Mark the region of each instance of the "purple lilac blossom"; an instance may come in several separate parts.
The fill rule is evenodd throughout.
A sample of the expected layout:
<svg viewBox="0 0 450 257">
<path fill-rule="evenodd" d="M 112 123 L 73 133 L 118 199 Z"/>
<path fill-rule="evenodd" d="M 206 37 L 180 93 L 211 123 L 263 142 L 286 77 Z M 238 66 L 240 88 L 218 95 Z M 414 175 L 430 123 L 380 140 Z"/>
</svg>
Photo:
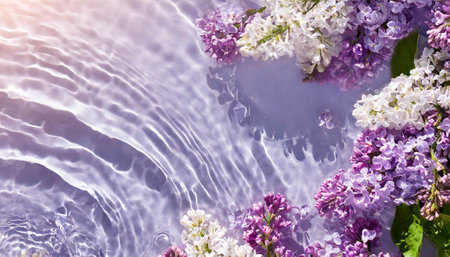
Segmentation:
<svg viewBox="0 0 450 257">
<path fill-rule="evenodd" d="M 441 177 L 440 181 L 443 189 L 442 188 L 441 195 L 443 199 L 443 204 L 450 204 L 450 174 L 445 174 L 445 175 Z"/>
<path fill-rule="evenodd" d="M 341 170 L 332 178 L 330 178 L 323 182 L 318 192 L 314 197 L 316 201 L 316 208 L 320 216 L 325 216 L 329 218 L 334 217 L 340 219 L 346 219 L 350 217 L 354 214 L 354 209 L 350 206 L 345 203 L 347 198 L 346 191 L 346 187 L 342 183 L 342 177 L 345 173 L 345 170 Z"/>
<path fill-rule="evenodd" d="M 443 114 L 443 119 L 439 126 L 438 139 L 435 146 L 435 160 L 436 166 L 434 167 L 437 174 L 444 173 L 441 177 L 435 181 L 434 186 L 430 188 L 425 188 L 418 192 L 417 197 L 423 204 L 420 214 L 428 220 L 432 221 L 440 216 L 439 208 L 446 204 L 450 204 L 450 174 L 447 172 L 450 171 L 450 166 L 448 162 L 450 155 L 450 142 L 449 138 L 450 132 L 450 114 L 448 111 Z M 436 116 L 434 119 L 430 119 L 431 122 L 435 122 Z"/>
<path fill-rule="evenodd" d="M 437 141 L 435 156 L 448 169 L 447 159 L 449 155 L 448 127 L 450 123 L 447 112 L 440 127 L 440 132 L 436 132 L 435 123 L 438 116 L 438 112 L 430 112 L 425 115 L 428 121 L 426 127 L 420 130 L 413 127 L 406 127 L 401 130 L 378 128 L 374 130 L 365 130 L 356 141 L 351 159 L 352 167 L 346 171 L 340 170 L 338 174 L 324 182 L 315 196 L 316 207 L 320 216 L 335 217 L 341 220 L 351 218 L 355 213 L 370 214 L 379 213 L 385 209 L 401 203 L 414 204 L 418 193 L 421 190 L 430 188 L 434 181 L 433 169 L 439 169 L 439 165 L 431 157 L 430 147 Z"/>
<path fill-rule="evenodd" d="M 439 180 L 436 185 L 434 190 L 425 190 L 421 191 L 418 195 L 418 199 L 423 203 L 423 207 L 421 209 L 421 215 L 426 219 L 432 221 L 440 216 L 439 209 L 445 204 L 450 204 L 450 174 L 444 174 Z"/>
<path fill-rule="evenodd" d="M 333 129 L 334 127 L 333 118 L 332 114 L 328 111 L 327 111 L 319 115 L 319 127 L 322 127 L 328 129 Z"/>
<path fill-rule="evenodd" d="M 355 220 L 355 222 L 345 228 L 344 236 L 344 241 L 352 243 L 348 244 L 353 246 L 351 248 L 355 249 L 362 245 L 360 252 L 365 250 L 369 252 L 375 247 L 379 246 L 379 239 L 382 233 L 382 228 L 378 220 L 374 219 L 368 219 L 360 217 Z M 354 244 L 358 242 L 361 244 Z"/>
<path fill-rule="evenodd" d="M 367 256 L 371 255 L 373 248 L 379 246 L 379 239 L 382 233 L 381 230 L 381 226 L 377 220 L 358 217 L 352 224 L 346 226 L 343 233 L 340 234 L 336 232 L 332 233 L 331 235 L 326 237 L 324 243 L 316 242 L 310 245 L 305 249 L 306 255 L 302 255 L 314 257 L 325 256 L 335 257 L 340 256 L 344 257 L 357 256 Z M 390 256 L 382 253 L 378 256 Z"/>
<path fill-rule="evenodd" d="M 417 24 L 417 19 L 414 14 L 419 8 L 423 8 L 431 5 L 431 0 L 418 0 L 414 1 L 402 0 L 398 1 L 380 0 L 373 1 L 361 0 L 354 0 L 350 2 L 355 7 L 350 22 L 350 26 L 343 38 L 342 49 L 338 56 L 332 58 L 331 62 L 327 67 L 324 72 L 316 73 L 315 79 L 320 83 L 330 82 L 338 84 L 342 90 L 348 90 L 353 88 L 357 88 L 362 84 L 372 80 L 391 58 L 393 48 L 397 40 L 404 38 L 410 33 Z"/>
<path fill-rule="evenodd" d="M 249 210 L 243 226 L 244 230 L 242 237 L 257 253 L 264 254 L 270 253 L 273 256 L 277 256 L 290 257 L 294 256 L 292 251 L 286 248 L 283 239 L 292 235 L 292 222 L 288 215 L 291 211 L 292 207 L 288 202 L 285 196 L 278 194 L 269 193 L 264 196 L 264 203 L 255 203 Z"/>
<path fill-rule="evenodd" d="M 158 255 L 158 257 L 187 257 L 186 253 L 181 249 L 177 246 L 172 246 L 162 253 L 163 254 Z"/>
<path fill-rule="evenodd" d="M 442 155 L 445 156 L 450 156 L 450 118 L 445 118 L 441 123 L 439 126 L 439 128 L 441 131 L 439 140 L 437 143 L 437 150 L 443 151 Z"/>
<path fill-rule="evenodd" d="M 428 22 L 429 30 L 427 31 L 428 37 L 428 42 L 432 48 L 440 48 L 444 50 L 450 50 L 450 0 L 438 0 L 434 6 L 432 10 L 429 18 L 427 24 Z"/>
<path fill-rule="evenodd" d="M 229 64 L 238 57 L 239 53 L 236 42 L 244 31 L 244 24 L 243 19 L 244 11 L 240 8 L 232 6 L 228 8 L 219 8 L 208 14 L 206 17 L 196 20 L 197 27 L 201 29 L 200 35 L 203 42 L 206 45 L 205 52 L 208 53 L 220 63 Z"/>
</svg>

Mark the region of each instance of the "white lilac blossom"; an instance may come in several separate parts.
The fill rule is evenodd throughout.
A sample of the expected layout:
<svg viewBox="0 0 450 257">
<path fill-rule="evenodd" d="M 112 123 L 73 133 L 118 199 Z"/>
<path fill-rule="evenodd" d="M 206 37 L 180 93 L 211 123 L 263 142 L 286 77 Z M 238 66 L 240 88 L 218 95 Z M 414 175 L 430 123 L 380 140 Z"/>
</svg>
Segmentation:
<svg viewBox="0 0 450 257">
<path fill-rule="evenodd" d="M 330 62 L 331 58 L 339 54 L 341 47 L 341 36 L 347 28 L 349 19 L 348 14 L 352 12 L 352 6 L 346 4 L 347 1 L 327 0 L 315 2 L 311 1 L 293 0 L 267 0 L 267 9 L 270 13 L 269 15 L 257 14 L 246 27 L 244 32 L 241 36 L 237 43 L 240 47 L 240 53 L 244 56 L 251 56 L 255 59 L 269 60 L 278 58 L 285 55 L 291 56 L 295 53 L 298 65 L 307 73 L 311 74 L 314 70 L 323 71 Z"/>
<path fill-rule="evenodd" d="M 238 245 L 238 241 L 236 239 L 232 238 L 227 238 L 225 239 L 224 239 L 221 246 L 216 252 L 220 255 L 218 256 L 231 257 L 243 257 L 262 256 L 260 255 L 255 253 L 252 248 L 248 245 Z"/>
<path fill-rule="evenodd" d="M 353 116 L 357 119 L 356 124 L 361 127 L 373 129 L 380 126 L 383 127 L 400 129 L 407 125 L 411 125 L 421 129 L 425 123 L 422 117 L 423 114 L 435 108 L 436 103 L 445 107 L 450 106 L 448 85 L 450 80 L 450 72 L 446 69 L 442 69 L 438 71 L 443 62 L 449 59 L 448 52 L 435 52 L 431 49 L 424 49 L 422 57 L 415 61 L 416 68 L 411 71 L 409 76 L 401 75 L 395 78 L 376 95 L 363 95 L 361 100 L 356 103 L 353 112 Z"/>
<path fill-rule="evenodd" d="M 223 227 L 219 225 L 217 221 L 211 219 L 211 216 L 202 210 L 189 210 L 185 216 L 181 220 L 181 224 L 185 226 L 188 229 L 183 231 L 182 236 L 182 241 L 186 246 L 185 251 L 188 257 L 194 256 L 203 257 L 223 256 L 224 257 L 257 257 L 261 256 L 254 252 L 250 246 L 246 245 L 239 245 L 237 240 L 231 238 L 225 237 L 227 230 Z"/>
<path fill-rule="evenodd" d="M 188 256 L 207 256 L 214 251 L 220 248 L 226 232 L 226 229 L 222 227 L 216 222 L 211 220 L 210 215 L 205 213 L 203 210 L 189 210 L 185 216 L 181 220 L 181 224 L 185 226 L 188 229 L 183 231 L 182 236 L 182 241 L 186 246 L 185 250 Z"/>
<path fill-rule="evenodd" d="M 237 42 L 237 44 L 240 48 L 240 52 L 242 56 L 247 57 L 251 56 L 255 59 L 261 59 L 264 61 L 275 59 L 285 55 L 293 56 L 293 52 L 294 48 L 292 43 L 289 39 L 289 31 L 286 26 L 274 24 L 271 16 L 264 18 L 261 13 L 256 13 L 249 24 L 246 24 L 245 31 Z"/>
<path fill-rule="evenodd" d="M 450 109 L 450 87 L 448 86 L 441 90 L 441 95 L 438 96 L 437 101 L 438 105 L 439 105 L 444 108 Z"/>
</svg>

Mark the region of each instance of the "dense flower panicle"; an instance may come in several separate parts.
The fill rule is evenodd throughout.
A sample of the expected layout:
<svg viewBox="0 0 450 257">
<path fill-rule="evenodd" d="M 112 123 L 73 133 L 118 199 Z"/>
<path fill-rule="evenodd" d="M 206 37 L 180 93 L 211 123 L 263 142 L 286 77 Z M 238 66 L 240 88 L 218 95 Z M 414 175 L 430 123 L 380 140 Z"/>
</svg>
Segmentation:
<svg viewBox="0 0 450 257">
<path fill-rule="evenodd" d="M 291 236 L 293 223 L 288 216 L 292 209 L 284 195 L 269 193 L 264 196 L 264 204 L 260 202 L 255 204 L 250 208 L 245 221 L 242 237 L 251 247 L 261 254 L 265 254 L 268 252 L 274 256 L 293 256 L 291 251 L 284 246 L 283 239 L 290 236 Z"/>
<path fill-rule="evenodd" d="M 437 147 L 436 147 L 438 151 L 442 151 L 442 156 L 450 156 L 450 118 L 446 118 L 445 117 L 439 126 L 440 133 L 440 137 L 437 143 Z M 450 116 L 449 111 L 447 111 L 447 116 Z M 446 163 L 447 161 L 446 160 L 442 160 L 442 162 Z"/>
<path fill-rule="evenodd" d="M 424 49 L 422 57 L 415 61 L 416 68 L 411 71 L 409 76 L 402 75 L 394 79 L 379 94 L 365 96 L 355 104 L 353 115 L 357 118 L 357 124 L 366 128 L 356 141 L 351 159 L 352 167 L 345 172 L 341 171 L 332 179 L 327 180 L 321 187 L 316 197 L 318 214 L 329 216 L 350 209 L 352 213 L 374 214 L 399 203 L 413 204 L 418 199 L 423 202 L 422 215 L 429 220 L 435 219 L 439 214 L 439 209 L 446 201 L 447 189 L 436 178 L 450 170 L 448 160 L 450 155 L 448 134 L 450 129 L 449 109 L 450 101 L 448 90 L 450 75 L 445 62 L 449 60 L 449 53 L 445 51 L 435 51 L 431 49 Z M 337 215 L 341 219 L 347 219 L 346 215 Z"/>
<path fill-rule="evenodd" d="M 286 55 L 292 57 L 294 48 L 293 44 L 289 37 L 289 30 L 281 25 L 275 25 L 271 17 L 265 17 L 260 13 L 256 13 L 249 24 L 246 25 L 245 31 L 237 42 L 237 43 L 240 48 L 240 54 L 245 57 L 249 57 L 251 56 L 255 59 L 261 59 L 264 61 L 276 59 Z M 275 36 L 269 36 L 273 34 L 278 34 Z"/>
<path fill-rule="evenodd" d="M 238 245 L 238 241 L 231 238 L 225 237 L 227 230 L 219 225 L 216 221 L 211 220 L 211 217 L 202 210 L 189 210 L 185 216 L 181 220 L 181 224 L 185 226 L 188 229 L 183 231 L 182 236 L 182 241 L 186 247 L 185 251 L 188 256 L 211 257 L 215 256 L 232 257 L 260 257 L 260 255 L 256 254 L 251 247 L 244 245 L 245 246 Z"/>
<path fill-rule="evenodd" d="M 368 128 L 384 127 L 400 129 L 407 125 L 411 125 L 421 129 L 424 125 L 424 121 L 422 115 L 433 109 L 436 103 L 446 108 L 450 107 L 450 101 L 448 85 L 450 78 L 450 72 L 446 69 L 441 69 L 444 61 L 449 59 L 449 53 L 444 51 L 439 51 L 435 52 L 431 49 L 424 49 L 423 53 L 421 58 L 415 60 L 415 68 L 411 71 L 409 76 L 401 75 L 395 78 L 376 95 L 363 95 L 361 99 L 354 105 L 353 116 L 357 119 L 356 124 L 361 127 Z"/>
<path fill-rule="evenodd" d="M 367 204 L 373 205 L 374 210 L 389 207 L 390 203 L 410 202 L 414 200 L 413 195 L 417 190 L 424 187 L 428 187 L 432 179 L 432 172 L 430 171 L 434 166 L 429 153 L 429 145 L 433 144 L 434 136 L 434 131 L 429 125 L 426 130 L 419 131 L 413 127 L 406 127 L 402 130 L 396 130 L 381 128 L 374 130 L 365 130 L 361 136 L 355 141 L 354 153 L 351 158 L 352 166 L 349 177 L 353 179 L 349 193 L 350 198 L 357 199 L 361 193 L 366 196 L 364 201 L 360 201 L 360 208 L 368 208 Z"/>
<path fill-rule="evenodd" d="M 347 188 L 342 184 L 342 177 L 346 171 L 342 170 L 332 178 L 330 178 L 323 182 L 318 192 L 314 197 L 316 201 L 316 206 L 315 206 L 318 211 L 319 215 L 324 216 L 330 218 L 334 217 L 340 219 L 346 219 L 350 217 L 355 213 L 353 207 L 346 204 L 347 197 L 346 192 Z"/>
<path fill-rule="evenodd" d="M 270 60 L 279 58 L 285 55 L 293 56 L 295 54 L 299 66 L 308 74 L 316 70 L 323 71 L 330 62 L 331 58 L 339 53 L 341 46 L 341 36 L 346 30 L 348 26 L 348 14 L 353 10 L 353 6 L 346 4 L 347 1 L 325 0 L 316 3 L 308 1 L 294 0 L 266 0 L 268 14 L 256 14 L 253 20 L 247 25 L 244 33 L 238 43 L 241 46 L 240 51 L 243 56 L 251 56 L 255 59 Z"/>
<path fill-rule="evenodd" d="M 450 51 L 450 0 L 437 0 L 435 5 L 432 10 L 430 17 L 428 21 L 429 30 L 427 31 L 428 37 L 428 43 L 434 48 L 440 48 L 444 50 Z"/>
<path fill-rule="evenodd" d="M 359 241 L 365 244 L 369 244 L 367 249 L 370 249 L 379 246 L 379 239 L 382 233 L 382 228 L 378 220 L 374 219 L 369 219 L 360 217 L 355 220 L 354 223 L 346 227 L 345 231 L 343 236 L 345 241 L 354 242 Z"/>
<path fill-rule="evenodd" d="M 332 59 L 330 63 L 324 72 L 316 73 L 313 79 L 321 83 L 329 82 L 338 84 L 341 90 L 345 90 L 346 91 L 354 88 L 358 88 L 358 86 L 373 79 L 380 70 L 385 67 L 386 62 L 389 60 L 392 52 L 392 47 L 383 47 L 375 53 L 363 48 L 361 43 L 345 42 L 344 40 L 342 49 L 338 56 Z"/>
<path fill-rule="evenodd" d="M 220 248 L 218 249 L 216 254 L 210 255 L 213 256 L 236 257 L 263 257 L 260 255 L 255 253 L 252 248 L 248 245 L 238 245 L 238 241 L 236 239 L 232 238 L 227 238 L 225 239 L 224 239 L 222 244 Z"/>
<path fill-rule="evenodd" d="M 373 79 L 391 58 L 393 48 L 397 40 L 401 39 L 407 36 L 417 24 L 417 18 L 413 15 L 417 8 L 422 8 L 430 5 L 432 0 L 418 1 L 399 1 L 379 0 L 375 1 L 357 0 L 353 0 L 354 11 L 351 16 L 349 23 L 349 28 L 344 35 L 344 39 L 342 43 L 343 48 L 339 55 L 332 58 L 330 63 L 324 72 L 317 72 L 312 78 L 322 83 L 327 82 L 338 83 L 342 90 L 349 90 Z"/>
<path fill-rule="evenodd" d="M 448 91 L 450 78 L 447 62 L 450 60 L 448 51 L 435 51 L 431 49 L 424 49 L 423 56 L 415 61 L 415 67 L 408 76 L 402 75 L 396 78 L 378 94 L 366 96 L 356 104 L 353 114 L 357 119 L 357 124 L 366 128 L 356 141 L 351 158 L 352 167 L 346 171 L 342 171 L 322 184 L 316 196 L 316 206 L 321 216 L 336 217 L 344 223 L 356 213 L 360 215 L 373 215 L 400 203 L 415 204 L 418 200 L 422 202 L 421 214 L 429 221 L 439 217 L 439 208 L 449 202 L 450 184 L 448 173 L 450 166 L 448 161 L 450 157 L 450 100 Z M 359 256 L 366 247 L 363 242 L 366 240 L 362 238 L 354 244 L 348 244 L 343 248 L 336 243 L 316 244 L 308 248 L 307 252 L 315 256 L 323 254 L 327 256 Z M 376 232 L 364 229 L 364 238 L 371 238 Z M 359 232 L 346 235 L 359 235 Z M 367 251 L 363 256 L 369 256 Z"/>
<path fill-rule="evenodd" d="M 382 234 L 381 230 L 381 226 L 377 220 L 358 217 L 352 224 L 346 226 L 343 233 L 340 234 L 336 232 L 326 237 L 324 243 L 316 242 L 306 247 L 304 256 L 319 257 L 325 256 L 334 257 L 342 256 L 342 257 L 365 256 L 372 256 L 371 252 L 373 248 L 379 245 L 379 239 Z M 377 256 L 390 256 L 382 253 Z"/>
<path fill-rule="evenodd" d="M 441 95 L 438 96 L 437 101 L 438 105 L 444 108 L 450 109 L 450 87 L 448 86 L 442 89 L 441 90 Z"/>
<path fill-rule="evenodd" d="M 271 193 L 267 193 L 264 197 L 265 206 L 268 208 L 269 213 L 276 214 L 284 214 L 290 211 L 292 207 L 291 206 L 287 201 L 287 200 L 284 195 L 279 194 L 279 193 L 275 194 Z"/>
<path fill-rule="evenodd" d="M 239 51 L 236 42 L 240 37 L 244 30 L 245 25 L 244 22 L 244 11 L 240 8 L 232 6 L 228 8 L 219 8 L 208 14 L 206 17 L 196 20 L 196 25 L 201 31 L 200 35 L 202 40 L 206 46 L 205 52 L 208 53 L 220 63 L 230 63 L 235 60 L 238 55 L 239 57 Z"/>
<path fill-rule="evenodd" d="M 437 139 L 434 125 L 438 112 L 430 112 L 426 114 L 427 122 L 424 128 L 420 130 L 414 127 L 406 127 L 401 130 L 389 129 L 380 127 L 374 130 L 367 129 L 356 140 L 351 160 L 352 166 L 348 171 L 339 171 L 338 174 L 323 183 L 315 197 L 316 201 L 316 206 L 321 216 L 333 217 L 343 220 L 351 218 L 354 213 L 361 213 L 372 214 L 381 212 L 385 209 L 401 203 L 411 204 L 415 202 L 417 192 L 423 189 L 429 189 L 433 183 L 433 169 L 439 168 L 432 159 L 430 148 Z M 446 157 L 449 153 L 447 137 L 447 118 L 444 116 L 443 130 L 440 134 L 435 154 L 437 159 L 442 159 L 441 164 L 447 165 Z"/>
<path fill-rule="evenodd" d="M 158 257 L 187 257 L 186 253 L 181 249 L 177 246 L 172 246 L 162 253 L 163 254 L 158 255 Z"/>
<path fill-rule="evenodd" d="M 226 229 L 220 226 L 216 221 L 212 221 L 210 215 L 205 213 L 203 210 L 189 210 L 185 216 L 181 220 L 181 224 L 185 226 L 188 229 L 183 231 L 182 236 L 182 241 L 186 246 L 185 250 L 188 256 L 202 256 L 212 252 L 219 248 L 226 233 Z"/>
<path fill-rule="evenodd" d="M 434 119 L 430 119 L 430 122 L 436 122 L 441 118 L 441 122 L 437 127 L 438 131 L 437 136 L 438 138 L 435 142 L 435 146 L 431 146 L 435 152 L 434 153 L 434 168 L 437 173 L 441 172 L 443 175 L 438 179 L 434 179 L 436 180 L 432 187 L 423 189 L 417 194 L 417 198 L 423 203 L 423 207 L 421 209 L 421 215 L 425 217 L 428 220 L 433 220 L 439 217 L 439 208 L 446 204 L 450 203 L 450 172 L 450 164 L 448 160 L 450 156 L 450 141 L 449 137 L 450 133 L 450 112 L 448 109 L 447 111 L 439 114 L 435 115 Z"/>
</svg>

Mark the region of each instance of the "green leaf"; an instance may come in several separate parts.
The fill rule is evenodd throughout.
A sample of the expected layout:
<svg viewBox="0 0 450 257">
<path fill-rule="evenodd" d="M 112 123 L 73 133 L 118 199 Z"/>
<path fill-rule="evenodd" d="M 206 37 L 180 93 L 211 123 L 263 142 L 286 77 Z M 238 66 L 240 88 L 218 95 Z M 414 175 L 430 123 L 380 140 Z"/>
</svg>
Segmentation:
<svg viewBox="0 0 450 257">
<path fill-rule="evenodd" d="M 394 242 L 398 247 L 405 257 L 418 257 L 421 249 L 423 233 L 423 228 L 421 224 L 421 220 L 419 207 L 416 205 L 407 206 L 403 204 L 396 207 L 395 217 L 392 226 L 391 235 Z"/>
<path fill-rule="evenodd" d="M 449 215 L 450 217 L 450 204 L 445 204 L 441 207 L 441 211 L 439 211 L 443 214 Z"/>
<path fill-rule="evenodd" d="M 446 204 L 440 208 L 440 216 L 436 220 L 432 221 L 423 220 L 424 231 L 426 236 L 430 238 L 436 245 L 438 249 L 437 250 L 437 257 L 450 257 L 450 205 Z"/>
<path fill-rule="evenodd" d="M 450 249 L 438 248 L 437 252 L 437 256 L 440 257 L 450 257 Z"/>
<path fill-rule="evenodd" d="M 414 60 L 416 56 L 418 39 L 418 31 L 413 31 L 405 38 L 399 41 L 395 47 L 391 61 L 391 77 L 394 78 L 402 74 L 409 75 L 409 71 L 414 68 Z"/>
<path fill-rule="evenodd" d="M 258 9 L 252 9 L 254 8 L 249 9 L 246 11 L 246 15 L 249 16 L 253 15 L 257 13 L 261 13 L 266 9 L 265 5 L 264 7 L 262 7 Z"/>
</svg>

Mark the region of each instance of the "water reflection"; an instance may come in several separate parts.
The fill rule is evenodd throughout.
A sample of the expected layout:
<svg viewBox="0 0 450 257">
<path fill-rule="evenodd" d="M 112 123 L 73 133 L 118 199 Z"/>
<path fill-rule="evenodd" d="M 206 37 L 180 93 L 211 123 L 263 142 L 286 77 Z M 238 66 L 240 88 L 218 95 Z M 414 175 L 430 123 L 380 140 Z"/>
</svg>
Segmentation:
<svg viewBox="0 0 450 257">
<path fill-rule="evenodd" d="M 345 136 L 354 121 L 351 115 L 353 105 L 364 90 L 373 90 L 388 80 L 388 69 L 381 75 L 379 80 L 363 89 L 344 92 L 332 85 L 320 85 L 309 82 L 302 82 L 303 75 L 296 66 L 293 59 L 283 58 L 279 60 L 267 62 L 255 62 L 250 59 L 246 59 L 234 65 L 210 67 L 207 77 L 208 85 L 211 89 L 218 92 L 217 100 L 220 104 L 227 105 L 229 116 L 232 120 L 237 120 L 240 125 L 251 128 L 254 138 L 259 141 L 262 137 L 280 141 L 284 144 L 284 153 L 293 155 L 299 160 L 305 160 L 305 151 L 311 151 L 316 161 L 334 161 L 339 151 L 345 147 L 346 140 Z M 333 123 L 328 122 L 328 128 L 323 129 L 317 119 L 324 113 L 333 114 Z"/>
</svg>

